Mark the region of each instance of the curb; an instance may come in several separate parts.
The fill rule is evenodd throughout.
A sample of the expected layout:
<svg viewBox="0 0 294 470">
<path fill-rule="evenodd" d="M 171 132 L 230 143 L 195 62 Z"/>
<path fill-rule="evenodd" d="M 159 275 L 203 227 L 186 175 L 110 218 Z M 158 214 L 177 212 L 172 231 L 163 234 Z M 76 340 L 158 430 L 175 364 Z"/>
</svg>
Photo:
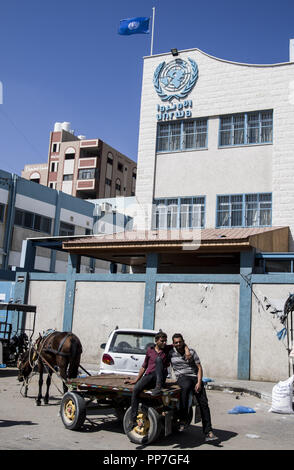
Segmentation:
<svg viewBox="0 0 294 470">
<path fill-rule="evenodd" d="M 271 404 L 272 398 L 272 396 L 268 394 L 256 391 L 257 390 L 251 390 L 247 388 L 234 386 L 226 385 L 209 384 L 207 387 L 208 390 L 224 391 L 229 391 L 237 393 L 245 393 L 255 397 L 259 399 L 261 399 Z"/>
</svg>

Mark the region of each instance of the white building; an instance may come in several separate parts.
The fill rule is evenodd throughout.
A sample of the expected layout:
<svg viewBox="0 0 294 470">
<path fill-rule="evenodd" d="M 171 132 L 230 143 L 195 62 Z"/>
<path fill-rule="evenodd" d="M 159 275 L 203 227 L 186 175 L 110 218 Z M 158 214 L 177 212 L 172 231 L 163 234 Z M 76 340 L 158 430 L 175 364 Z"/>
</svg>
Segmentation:
<svg viewBox="0 0 294 470">
<path fill-rule="evenodd" d="M 289 63 L 262 65 L 237 63 L 210 56 L 197 48 L 178 52 L 176 56 L 169 53 L 145 57 L 142 90 L 136 195 L 141 207 L 150 207 L 154 203 L 153 218 L 151 210 L 136 223 L 152 228 L 182 228 L 186 227 L 215 228 L 270 226 L 290 226 L 289 250 L 294 251 L 293 233 L 294 227 L 294 187 L 293 183 L 294 167 L 293 157 L 294 153 L 294 65 L 292 56 Z"/>
</svg>

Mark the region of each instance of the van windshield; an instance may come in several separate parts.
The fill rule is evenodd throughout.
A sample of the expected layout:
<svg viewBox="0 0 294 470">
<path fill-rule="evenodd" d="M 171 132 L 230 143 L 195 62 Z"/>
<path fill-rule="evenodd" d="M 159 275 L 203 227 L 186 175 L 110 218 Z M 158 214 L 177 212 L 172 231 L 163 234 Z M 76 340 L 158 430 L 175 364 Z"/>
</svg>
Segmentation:
<svg viewBox="0 0 294 470">
<path fill-rule="evenodd" d="M 155 342 L 154 339 L 155 335 L 151 334 L 145 334 L 137 333 L 139 334 L 128 332 L 119 332 L 115 333 L 111 342 L 109 349 L 110 352 L 126 353 L 135 354 L 140 354 L 145 355 L 147 351 L 148 347 L 152 346 Z"/>
</svg>

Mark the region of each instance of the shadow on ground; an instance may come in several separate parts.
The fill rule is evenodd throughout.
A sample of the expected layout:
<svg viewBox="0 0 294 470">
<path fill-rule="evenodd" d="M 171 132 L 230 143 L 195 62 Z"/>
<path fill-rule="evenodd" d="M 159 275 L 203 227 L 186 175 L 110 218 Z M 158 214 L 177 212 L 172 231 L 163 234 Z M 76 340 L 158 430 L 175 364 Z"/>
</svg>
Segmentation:
<svg viewBox="0 0 294 470">
<path fill-rule="evenodd" d="M 16 368 L 1 368 L 0 371 L 0 380 L 2 376 L 3 377 L 10 377 L 14 376 L 17 377 L 18 373 L 18 369 Z"/>
<path fill-rule="evenodd" d="M 20 425 L 38 425 L 38 423 L 35 423 L 31 421 L 20 421 L 4 420 L 0 419 L 0 428 L 15 426 Z"/>
<path fill-rule="evenodd" d="M 203 445 L 207 445 L 218 448 L 222 448 L 222 442 L 225 442 L 237 436 L 237 433 L 222 429 L 214 429 L 214 433 L 218 436 L 218 440 L 207 443 L 205 442 L 201 425 L 191 425 L 183 432 L 175 432 L 166 437 L 162 434 L 154 443 L 158 447 L 166 448 L 171 445 L 174 450 L 194 449 Z M 81 432 L 86 433 L 91 432 L 108 431 L 116 433 L 124 434 L 122 422 L 118 420 L 114 414 L 114 410 L 100 410 L 90 409 L 87 413 L 87 417 L 85 422 L 80 431 Z M 137 450 L 147 448 L 150 446 L 136 445 Z"/>
<path fill-rule="evenodd" d="M 175 432 L 167 437 L 161 436 L 161 438 L 156 441 L 156 446 L 165 448 L 168 446 L 172 446 L 172 449 L 175 450 L 194 449 L 203 445 L 207 445 L 218 448 L 223 448 L 222 443 L 231 439 L 237 436 L 237 433 L 222 429 L 218 429 L 214 428 L 213 430 L 218 439 L 214 441 L 207 443 L 205 442 L 204 437 L 201 426 L 197 426 L 190 426 L 183 432 Z M 139 449 L 144 447 L 142 445 L 136 448 Z"/>
</svg>

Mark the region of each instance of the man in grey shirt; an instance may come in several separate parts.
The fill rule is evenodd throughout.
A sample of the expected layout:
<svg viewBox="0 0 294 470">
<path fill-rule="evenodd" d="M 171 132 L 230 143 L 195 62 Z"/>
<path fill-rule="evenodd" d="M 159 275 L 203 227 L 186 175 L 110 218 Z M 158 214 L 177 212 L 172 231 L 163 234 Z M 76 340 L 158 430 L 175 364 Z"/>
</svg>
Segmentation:
<svg viewBox="0 0 294 470">
<path fill-rule="evenodd" d="M 181 389 L 180 404 L 180 431 L 184 430 L 188 417 L 189 394 L 194 389 L 197 402 L 200 408 L 203 430 L 206 442 L 218 439 L 212 431 L 210 410 L 204 385 L 202 381 L 203 372 L 200 360 L 195 350 L 190 348 L 191 359 L 187 360 L 185 357 L 185 343 L 183 337 L 180 333 L 175 333 L 172 338 L 173 342 L 173 348 L 169 354 L 170 361 L 176 376 L 177 382 Z"/>
</svg>

